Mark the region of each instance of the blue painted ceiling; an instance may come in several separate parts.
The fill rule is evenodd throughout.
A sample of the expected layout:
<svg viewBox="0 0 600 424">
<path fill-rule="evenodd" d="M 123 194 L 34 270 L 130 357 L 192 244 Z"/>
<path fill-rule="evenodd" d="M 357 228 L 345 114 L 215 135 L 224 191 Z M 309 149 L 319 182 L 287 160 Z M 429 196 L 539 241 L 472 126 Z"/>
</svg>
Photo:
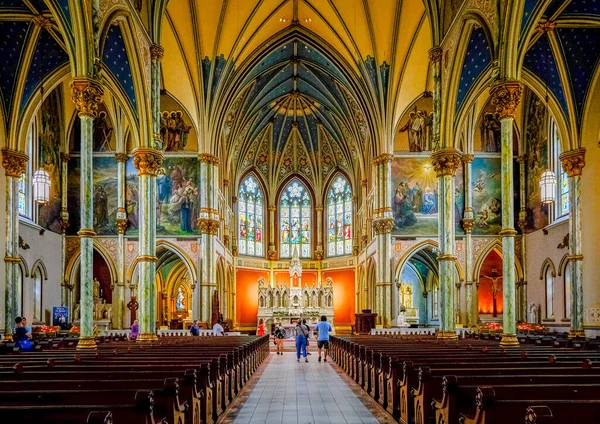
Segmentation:
<svg viewBox="0 0 600 424">
<path fill-rule="evenodd" d="M 9 112 L 13 102 L 16 89 L 17 76 L 20 74 L 19 69 L 24 51 L 31 36 L 30 31 L 32 26 L 31 22 L 23 21 L 12 22 L 4 21 L 0 21 L 0 93 L 4 114 L 4 119 L 8 121 Z"/>
<path fill-rule="evenodd" d="M 131 67 L 124 40 L 120 27 L 117 25 L 111 25 L 107 34 L 103 51 L 103 60 L 105 64 L 119 84 L 122 89 L 132 104 L 135 111 L 137 107 L 137 101 L 135 92 Z"/>
<path fill-rule="evenodd" d="M 460 78 L 456 102 L 456 111 L 458 111 L 471 88 L 475 85 L 477 80 L 486 70 L 492 62 L 492 51 L 483 28 L 477 28 L 472 31 L 465 56 Z"/>
</svg>

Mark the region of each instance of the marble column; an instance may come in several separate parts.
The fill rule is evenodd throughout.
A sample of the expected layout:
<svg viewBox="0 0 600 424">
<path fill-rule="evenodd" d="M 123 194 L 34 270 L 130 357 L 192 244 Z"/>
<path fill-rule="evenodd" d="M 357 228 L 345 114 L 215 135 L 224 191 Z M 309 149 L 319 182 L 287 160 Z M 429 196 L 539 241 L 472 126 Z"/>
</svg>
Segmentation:
<svg viewBox="0 0 600 424">
<path fill-rule="evenodd" d="M 436 150 L 431 156 L 432 162 L 438 181 L 438 201 L 439 219 L 438 223 L 439 241 L 439 254 L 437 259 L 439 264 L 439 306 L 440 328 L 436 336 L 441 339 L 456 339 L 456 321 L 455 294 L 456 288 L 455 223 L 455 183 L 454 179 L 461 160 L 460 156 L 457 150 L 453 148 L 445 148 Z"/>
<path fill-rule="evenodd" d="M 162 46 L 156 44 L 152 44 L 150 49 L 151 57 L 151 101 L 152 123 L 153 138 L 154 148 L 159 150 L 163 149 L 160 133 L 160 99 L 161 77 L 161 70 L 160 63 L 164 55 L 164 50 Z"/>
<path fill-rule="evenodd" d="M 137 312 L 137 318 L 139 322 L 139 335 L 137 339 L 138 343 L 148 343 L 156 339 L 155 329 L 156 323 L 156 237 L 156 177 L 161 169 L 164 158 L 162 152 L 148 147 L 140 147 L 133 151 L 133 164 L 138 171 L 139 189 L 139 235 L 138 278 L 138 298 L 139 308 Z"/>
<path fill-rule="evenodd" d="M 477 324 L 478 320 L 478 302 L 474 301 L 477 297 L 476 286 L 473 280 L 473 249 L 472 230 L 474 223 L 474 215 L 472 205 L 472 162 L 475 157 L 471 154 L 465 154 L 461 156 L 464 164 L 464 178 L 465 208 L 462 221 L 462 225 L 465 232 L 465 285 L 467 329 Z"/>
<path fill-rule="evenodd" d="M 585 149 L 581 148 L 561 153 L 560 158 L 564 172 L 566 172 L 569 178 L 569 198 L 570 204 L 569 227 L 569 254 L 568 258 L 570 263 L 571 281 L 571 327 L 569 333 L 569 338 L 585 337 L 583 313 L 584 312 L 583 297 L 582 274 L 583 266 L 581 212 L 581 177 L 583 168 L 585 165 Z"/>
<path fill-rule="evenodd" d="M 204 153 L 199 155 L 200 167 L 200 212 L 198 220 L 198 225 L 202 235 L 202 272 L 200 284 L 201 286 L 201 302 L 200 321 L 210 326 L 212 322 L 212 299 L 217 288 L 216 275 L 216 240 L 220 226 L 217 198 L 218 174 L 219 159 L 211 154 Z"/>
<path fill-rule="evenodd" d="M 375 291 L 375 309 L 378 315 L 378 320 L 381 325 L 386 328 L 390 326 L 392 321 L 392 285 L 391 264 L 392 252 L 391 233 L 393 226 L 393 215 L 391 207 L 391 194 L 390 190 L 391 164 L 394 156 L 391 154 L 383 154 L 373 159 L 373 164 L 376 168 L 376 173 L 377 177 L 376 184 L 377 192 L 372 224 L 374 229 L 377 244 L 376 257 L 377 277 Z"/>
<path fill-rule="evenodd" d="M 66 233 L 70 225 L 69 219 L 69 215 L 67 206 L 68 202 L 68 163 L 71 157 L 66 153 L 60 153 L 61 161 L 61 216 L 60 220 L 61 230 L 61 247 L 62 251 L 61 260 L 61 305 L 69 308 L 69 316 L 72 316 L 71 313 L 70 295 L 72 287 L 66 280 L 65 276 L 66 268 Z"/>
<path fill-rule="evenodd" d="M 324 249 L 322 233 L 323 233 L 323 206 L 318 206 L 315 208 L 317 216 L 317 225 L 316 229 L 317 239 L 316 249 L 314 253 L 315 255 L 315 260 L 319 261 L 323 260 L 324 254 Z"/>
<path fill-rule="evenodd" d="M 125 166 L 129 156 L 125 153 L 117 153 L 115 157 L 117 161 L 117 208 L 116 225 L 118 237 L 117 240 L 117 273 L 116 292 L 113 293 L 113 312 L 114 320 L 117 324 L 117 328 L 127 328 L 128 326 L 125 322 L 126 317 L 125 312 L 125 306 L 127 302 L 125 296 L 125 240 L 124 235 L 128 225 L 128 221 L 125 206 L 125 187 L 126 183 Z"/>
<path fill-rule="evenodd" d="M 527 226 L 527 216 L 526 203 L 527 199 L 526 194 L 526 154 L 522 154 L 517 159 L 519 166 L 520 194 L 519 192 L 520 207 L 518 225 L 521 231 L 521 263 L 523 275 L 527 276 L 527 250 L 526 245 L 527 237 L 525 237 Z M 527 281 L 525 276 L 521 281 L 517 282 L 517 291 L 518 295 L 517 304 L 517 321 L 528 322 L 527 309 Z"/>
<path fill-rule="evenodd" d="M 503 284 L 503 335 L 500 344 L 504 346 L 518 346 L 519 342 L 516 336 L 516 300 L 515 251 L 514 247 L 516 232 L 514 228 L 514 199 L 513 176 L 513 128 L 515 111 L 520 101 L 522 90 L 520 83 L 515 81 L 507 81 L 494 86 L 491 90 L 492 103 L 501 117 L 501 173 L 502 229 L 500 233 L 502 240 Z"/>
<path fill-rule="evenodd" d="M 432 143 L 431 150 L 434 151 L 440 148 L 440 133 L 441 111 L 442 92 L 441 81 L 441 62 L 443 51 L 441 47 L 434 47 L 428 51 L 432 69 L 433 91 L 433 111 L 432 134 Z"/>
<path fill-rule="evenodd" d="M 20 260 L 18 251 L 19 229 L 19 197 L 18 186 L 21 175 L 26 173 L 28 156 L 24 153 L 4 148 L 2 152 L 2 165 L 5 171 L 6 186 L 5 221 L 6 238 L 5 243 L 5 295 L 4 328 L 7 341 L 12 340 L 12 329 L 14 325 L 14 319 L 21 314 L 21 283 L 18 269 Z"/>
<path fill-rule="evenodd" d="M 80 240 L 80 337 L 77 349 L 96 349 L 93 333 L 93 309 L 94 305 L 93 292 L 93 248 L 94 238 L 96 234 L 93 228 L 93 169 L 92 160 L 93 138 L 93 121 L 97 115 L 98 107 L 102 99 L 103 89 L 97 81 L 88 78 L 74 79 L 71 85 L 72 99 L 76 106 L 80 118 L 81 132 L 80 183 L 80 223 L 81 227 L 78 233 Z"/>
<path fill-rule="evenodd" d="M 275 240 L 275 219 L 276 205 L 269 205 L 268 209 L 269 217 L 269 236 L 268 259 L 273 260 L 277 259 L 277 254 Z"/>
</svg>

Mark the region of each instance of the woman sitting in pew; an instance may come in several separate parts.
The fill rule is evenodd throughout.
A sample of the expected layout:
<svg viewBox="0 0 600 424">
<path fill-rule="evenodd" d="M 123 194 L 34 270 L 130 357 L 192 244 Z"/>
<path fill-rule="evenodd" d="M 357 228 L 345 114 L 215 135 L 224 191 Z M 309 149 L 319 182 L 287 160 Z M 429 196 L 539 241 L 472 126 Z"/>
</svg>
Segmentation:
<svg viewBox="0 0 600 424">
<path fill-rule="evenodd" d="M 32 337 L 31 333 L 28 332 L 23 321 L 21 317 L 17 317 L 15 320 L 16 326 L 14 332 L 14 338 L 17 347 L 24 351 L 30 351 L 33 347 L 30 340 Z"/>
</svg>

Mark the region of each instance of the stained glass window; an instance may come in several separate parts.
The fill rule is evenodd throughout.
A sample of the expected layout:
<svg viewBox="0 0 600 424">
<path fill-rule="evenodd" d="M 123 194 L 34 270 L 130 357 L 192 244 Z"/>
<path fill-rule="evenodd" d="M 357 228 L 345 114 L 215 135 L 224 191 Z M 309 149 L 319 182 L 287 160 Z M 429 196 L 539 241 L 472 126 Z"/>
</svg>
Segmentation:
<svg viewBox="0 0 600 424">
<path fill-rule="evenodd" d="M 334 179 L 328 192 L 327 209 L 327 235 L 328 255 L 332 256 L 347 255 L 352 253 L 352 195 L 350 185 L 346 179 L 340 175 Z"/>
<path fill-rule="evenodd" d="M 569 193 L 569 179 L 567 173 L 563 171 L 560 174 L 560 216 L 563 216 L 569 213 L 570 204 Z"/>
<path fill-rule="evenodd" d="M 264 256 L 264 197 L 258 181 L 255 176 L 250 175 L 243 180 L 240 186 L 238 198 L 238 223 L 239 221 L 238 245 L 239 253 L 243 255 L 256 256 Z"/>
<path fill-rule="evenodd" d="M 552 269 L 548 266 L 546 269 L 545 279 L 546 287 L 545 286 L 546 292 L 546 318 L 551 318 L 554 316 L 553 305 L 553 282 Z"/>
<path fill-rule="evenodd" d="M 312 223 L 311 200 L 310 194 L 306 188 L 301 182 L 294 180 L 283 190 L 280 205 L 280 257 L 284 258 L 288 258 L 292 256 L 294 248 L 297 248 L 299 257 L 306 258 L 311 257 L 311 227 Z"/>
<path fill-rule="evenodd" d="M 26 175 L 22 174 L 19 180 L 18 187 L 18 202 L 19 214 L 24 216 L 27 214 L 26 207 L 26 195 L 27 184 Z"/>
</svg>

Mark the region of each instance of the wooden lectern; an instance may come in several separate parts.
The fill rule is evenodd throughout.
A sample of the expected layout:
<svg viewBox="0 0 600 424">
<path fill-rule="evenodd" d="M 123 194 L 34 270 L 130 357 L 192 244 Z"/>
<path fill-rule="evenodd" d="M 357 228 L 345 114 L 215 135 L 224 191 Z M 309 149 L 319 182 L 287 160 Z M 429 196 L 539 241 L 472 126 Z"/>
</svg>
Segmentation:
<svg viewBox="0 0 600 424">
<path fill-rule="evenodd" d="M 362 313 L 355 314 L 355 320 L 356 330 L 359 335 L 367 335 L 371 333 L 371 329 L 375 328 L 375 324 L 377 315 L 376 313 L 371 313 L 371 310 L 362 310 Z"/>
</svg>

